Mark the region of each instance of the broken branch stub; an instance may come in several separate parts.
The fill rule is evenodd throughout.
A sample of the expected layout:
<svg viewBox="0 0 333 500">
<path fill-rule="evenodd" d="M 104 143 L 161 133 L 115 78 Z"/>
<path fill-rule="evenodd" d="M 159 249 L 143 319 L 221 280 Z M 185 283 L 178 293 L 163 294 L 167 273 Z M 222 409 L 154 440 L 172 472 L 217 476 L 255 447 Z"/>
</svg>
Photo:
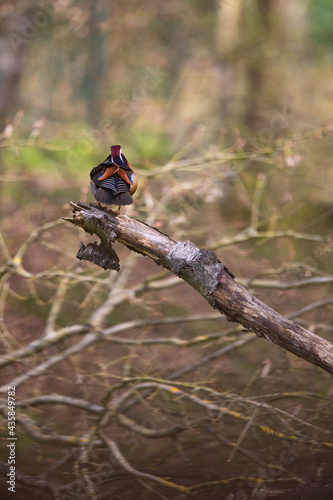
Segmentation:
<svg viewBox="0 0 333 500">
<path fill-rule="evenodd" d="M 113 249 L 111 243 L 106 250 L 104 243 L 99 245 L 96 242 L 85 245 L 80 241 L 80 247 L 78 252 L 76 256 L 79 260 L 87 260 L 101 267 L 106 270 L 108 269 L 113 270 L 120 271 L 119 257 Z"/>
</svg>

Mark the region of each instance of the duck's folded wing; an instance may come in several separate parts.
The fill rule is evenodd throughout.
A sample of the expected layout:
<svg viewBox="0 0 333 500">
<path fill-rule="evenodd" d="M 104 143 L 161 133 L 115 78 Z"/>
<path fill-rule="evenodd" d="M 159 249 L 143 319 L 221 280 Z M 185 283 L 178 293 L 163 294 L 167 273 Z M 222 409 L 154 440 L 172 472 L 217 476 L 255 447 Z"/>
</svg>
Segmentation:
<svg viewBox="0 0 333 500">
<path fill-rule="evenodd" d="M 130 191 L 130 185 L 121 178 L 117 176 L 112 176 L 107 178 L 100 181 L 99 182 L 99 186 L 104 188 L 105 189 L 110 189 L 114 194 L 118 194 L 128 192 Z"/>
</svg>

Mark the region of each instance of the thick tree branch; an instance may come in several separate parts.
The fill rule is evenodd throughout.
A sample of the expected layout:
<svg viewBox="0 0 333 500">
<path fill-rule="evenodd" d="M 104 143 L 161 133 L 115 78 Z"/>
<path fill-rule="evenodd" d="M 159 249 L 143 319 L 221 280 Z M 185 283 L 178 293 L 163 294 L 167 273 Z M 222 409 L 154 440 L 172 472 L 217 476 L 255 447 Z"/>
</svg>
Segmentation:
<svg viewBox="0 0 333 500">
<path fill-rule="evenodd" d="M 216 309 L 225 315 L 228 320 L 242 324 L 246 329 L 255 331 L 256 335 L 276 344 L 313 364 L 317 365 L 333 375 L 333 344 L 305 329 L 296 323 L 283 317 L 251 294 L 235 280 L 233 275 L 217 257 L 215 253 L 198 248 L 189 241 L 180 242 L 142 222 L 79 202 L 78 204 L 71 203 L 74 214 L 73 219 L 64 219 L 74 224 L 81 227 L 88 233 L 98 235 L 101 240 L 98 251 L 94 252 L 94 262 L 102 267 L 107 267 L 104 263 L 118 261 L 111 243 L 118 241 L 133 250 L 151 258 L 158 264 L 169 270 L 187 282 L 194 288 Z M 79 258 L 86 258 L 91 261 L 92 248 L 90 243 L 88 252 L 90 254 L 85 257 L 84 247 L 81 245 Z M 115 268 L 111 263 L 110 268 Z"/>
</svg>

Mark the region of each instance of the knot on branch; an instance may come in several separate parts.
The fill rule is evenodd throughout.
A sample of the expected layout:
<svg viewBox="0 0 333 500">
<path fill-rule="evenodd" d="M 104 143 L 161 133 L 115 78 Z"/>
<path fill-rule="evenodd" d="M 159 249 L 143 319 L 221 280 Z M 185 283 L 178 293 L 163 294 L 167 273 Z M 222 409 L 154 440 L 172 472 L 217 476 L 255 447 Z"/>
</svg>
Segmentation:
<svg viewBox="0 0 333 500">
<path fill-rule="evenodd" d="M 105 269 L 109 269 L 119 271 L 120 269 L 119 259 L 111 244 L 108 246 L 102 242 L 99 246 L 96 242 L 90 243 L 86 246 L 80 241 L 80 247 L 76 257 L 81 260 L 87 260 Z"/>
<path fill-rule="evenodd" d="M 222 270 L 225 270 L 233 277 L 214 252 L 203 249 L 198 249 L 194 244 L 189 241 L 181 241 L 176 244 L 166 257 L 169 263 L 169 267 L 172 272 L 189 283 L 194 288 L 213 306 L 215 306 L 215 301 L 211 295 L 219 282 L 219 277 Z"/>
</svg>

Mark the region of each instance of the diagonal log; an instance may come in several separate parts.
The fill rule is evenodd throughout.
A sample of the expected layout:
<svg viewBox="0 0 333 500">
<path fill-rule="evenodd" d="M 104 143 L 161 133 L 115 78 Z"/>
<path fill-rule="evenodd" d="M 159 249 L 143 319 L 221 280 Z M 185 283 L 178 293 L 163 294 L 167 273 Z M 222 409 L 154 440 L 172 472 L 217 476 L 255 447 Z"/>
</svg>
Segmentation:
<svg viewBox="0 0 333 500">
<path fill-rule="evenodd" d="M 233 275 L 217 257 L 215 253 L 203 249 L 199 249 L 192 243 L 188 241 L 178 241 L 154 228 L 138 220 L 132 219 L 123 215 L 80 202 L 77 204 L 71 203 L 74 214 L 72 219 L 64 219 L 82 228 L 88 233 L 96 235 L 102 240 L 94 259 L 94 263 L 104 268 L 107 261 L 117 259 L 112 243 L 117 241 L 125 245 L 132 250 L 149 257 L 157 263 L 175 274 L 195 288 L 209 303 L 213 307 L 226 316 L 228 320 L 242 324 L 246 329 L 254 331 L 256 335 L 276 344 L 303 359 L 333 374 L 333 344 L 317 335 L 312 333 L 291 320 L 287 319 L 258 299 L 236 281 Z M 80 258 L 85 258 L 81 245 Z"/>
</svg>

